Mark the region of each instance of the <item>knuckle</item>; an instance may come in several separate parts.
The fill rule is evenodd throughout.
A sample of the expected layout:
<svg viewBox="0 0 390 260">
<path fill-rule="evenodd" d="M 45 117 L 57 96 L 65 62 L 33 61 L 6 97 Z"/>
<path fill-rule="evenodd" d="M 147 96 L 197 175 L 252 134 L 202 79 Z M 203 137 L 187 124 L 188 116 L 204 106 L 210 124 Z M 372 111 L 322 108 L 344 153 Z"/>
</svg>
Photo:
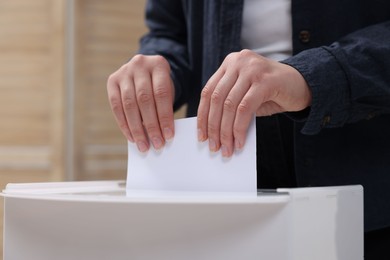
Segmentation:
<svg viewBox="0 0 390 260">
<path fill-rule="evenodd" d="M 137 54 L 130 60 L 129 64 L 142 65 L 145 61 L 145 56 L 141 54 Z"/>
<path fill-rule="evenodd" d="M 246 49 L 245 49 L 240 52 L 240 58 L 241 58 L 248 61 L 249 65 L 250 64 L 254 62 L 258 63 L 259 58 L 261 58 L 261 56 L 254 52 L 250 50 Z"/>
<path fill-rule="evenodd" d="M 211 96 L 211 102 L 215 104 L 217 104 L 221 103 L 222 99 L 222 95 L 217 91 L 214 91 Z"/>
<path fill-rule="evenodd" d="M 262 62 L 261 56 L 260 56 L 252 51 L 247 49 L 241 50 L 239 55 L 241 60 L 245 61 L 246 64 L 245 69 L 251 71 L 249 72 L 256 73 L 258 70 L 259 66 L 261 66 L 261 60 Z"/>
<path fill-rule="evenodd" d="M 142 90 L 137 93 L 137 102 L 138 100 L 139 104 L 146 105 L 151 103 L 152 99 L 151 95 L 143 90 Z"/>
<path fill-rule="evenodd" d="M 251 54 L 253 54 L 251 53 L 253 52 L 248 49 L 244 49 L 240 51 L 240 55 L 243 56 L 247 56 Z"/>
<path fill-rule="evenodd" d="M 201 94 L 201 98 L 208 99 L 210 97 L 211 93 L 211 91 L 209 87 L 208 86 L 207 84 L 202 90 Z"/>
<path fill-rule="evenodd" d="M 115 83 L 117 80 L 116 72 L 115 72 L 111 74 L 110 74 L 107 80 L 107 89 L 109 89 L 112 84 L 110 83 Z"/>
<path fill-rule="evenodd" d="M 171 121 L 173 120 L 171 116 L 167 114 L 162 114 L 158 116 L 159 121 L 162 129 L 165 127 L 163 126 L 169 126 Z"/>
<path fill-rule="evenodd" d="M 129 127 L 126 121 L 122 121 L 118 122 L 118 124 L 119 128 L 123 130 L 127 130 Z"/>
<path fill-rule="evenodd" d="M 157 55 L 153 56 L 153 58 L 157 64 L 160 64 L 162 66 L 169 66 L 169 64 L 167 60 L 161 55 Z"/>
<path fill-rule="evenodd" d="M 147 132 L 150 135 L 148 136 L 153 136 L 157 134 L 158 134 L 160 129 L 158 125 L 154 123 L 149 123 L 145 125 L 145 128 Z"/>
<path fill-rule="evenodd" d="M 218 130 L 217 126 L 211 123 L 209 123 L 208 126 L 208 131 L 209 135 L 214 135 L 218 134 L 219 131 Z"/>
<path fill-rule="evenodd" d="M 197 124 L 200 125 L 205 125 L 207 123 L 204 116 L 200 113 L 198 113 L 197 118 Z"/>
<path fill-rule="evenodd" d="M 169 70 L 170 66 L 168 62 L 163 56 L 159 55 L 148 55 L 138 54 L 134 56 L 133 57 L 127 65 L 126 63 L 126 67 L 137 68 L 142 67 L 152 69 L 158 69 Z"/>
<path fill-rule="evenodd" d="M 231 132 L 226 130 L 227 129 L 221 129 L 220 135 L 221 141 L 226 142 L 232 138 L 232 134 Z"/>
<path fill-rule="evenodd" d="M 144 130 L 142 128 L 138 127 L 133 127 L 135 128 L 131 129 L 131 133 L 134 138 L 134 139 L 139 140 L 144 138 Z"/>
<path fill-rule="evenodd" d="M 121 112 L 122 108 L 121 103 L 119 99 L 115 97 L 110 97 L 110 101 L 111 107 L 114 113 L 116 114 Z"/>
<path fill-rule="evenodd" d="M 224 110 L 229 112 L 233 112 L 235 109 L 235 105 L 233 101 L 229 98 L 227 98 L 224 102 Z"/>
<path fill-rule="evenodd" d="M 137 108 L 137 103 L 135 99 L 130 97 L 125 97 L 123 100 L 123 106 L 125 110 L 131 110 Z"/>
<path fill-rule="evenodd" d="M 156 98 L 157 99 L 165 99 L 169 98 L 170 94 L 170 92 L 168 88 L 164 85 L 160 84 L 162 85 L 159 85 L 155 86 L 154 95 Z"/>
<path fill-rule="evenodd" d="M 246 101 L 242 101 L 238 106 L 237 111 L 237 113 L 241 114 L 245 114 L 249 113 L 250 110 L 249 105 Z"/>
<path fill-rule="evenodd" d="M 235 59 L 237 56 L 238 54 L 239 56 L 240 52 L 232 52 L 228 54 L 225 59 L 228 61 Z"/>
<path fill-rule="evenodd" d="M 233 127 L 233 135 L 236 137 L 243 135 L 245 131 L 242 126 L 238 125 L 235 124 Z"/>
<path fill-rule="evenodd" d="M 153 70 L 165 72 L 163 73 L 169 73 L 170 71 L 170 66 L 168 62 L 164 57 L 160 55 L 157 55 L 152 58 L 152 62 Z"/>
</svg>

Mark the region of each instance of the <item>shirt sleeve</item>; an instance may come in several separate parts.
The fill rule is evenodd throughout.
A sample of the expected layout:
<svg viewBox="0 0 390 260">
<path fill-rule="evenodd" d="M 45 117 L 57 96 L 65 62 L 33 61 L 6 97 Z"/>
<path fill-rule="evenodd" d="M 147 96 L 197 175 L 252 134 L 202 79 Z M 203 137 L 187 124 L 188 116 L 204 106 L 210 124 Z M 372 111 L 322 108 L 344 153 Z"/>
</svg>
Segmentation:
<svg viewBox="0 0 390 260">
<path fill-rule="evenodd" d="M 329 46 L 325 46 L 304 51 L 282 62 L 297 69 L 303 76 L 307 82 L 312 93 L 312 102 L 302 133 L 311 135 L 319 133 L 322 128 L 340 127 L 347 123 L 352 123 L 386 113 L 390 113 L 390 21 L 362 29 L 350 34 Z"/>
</svg>

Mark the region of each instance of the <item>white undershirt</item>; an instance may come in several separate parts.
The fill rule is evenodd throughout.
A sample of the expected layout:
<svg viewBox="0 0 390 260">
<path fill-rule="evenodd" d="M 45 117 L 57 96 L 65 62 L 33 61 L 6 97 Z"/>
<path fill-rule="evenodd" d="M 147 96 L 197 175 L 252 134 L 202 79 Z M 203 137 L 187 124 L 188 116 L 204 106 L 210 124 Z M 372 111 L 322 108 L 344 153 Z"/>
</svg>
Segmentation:
<svg viewBox="0 0 390 260">
<path fill-rule="evenodd" d="M 241 44 L 243 48 L 250 49 L 268 58 L 279 61 L 290 57 L 292 53 L 292 34 L 291 11 L 291 0 L 244 0 L 243 18 L 241 36 Z"/>
</svg>

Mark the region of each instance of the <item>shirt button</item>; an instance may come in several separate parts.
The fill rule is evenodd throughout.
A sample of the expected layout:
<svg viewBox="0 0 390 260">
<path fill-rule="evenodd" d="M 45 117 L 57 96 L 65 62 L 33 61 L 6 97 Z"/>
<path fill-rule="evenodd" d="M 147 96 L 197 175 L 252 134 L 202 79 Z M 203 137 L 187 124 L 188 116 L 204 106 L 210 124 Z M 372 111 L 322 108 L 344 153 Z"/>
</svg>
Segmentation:
<svg viewBox="0 0 390 260">
<path fill-rule="evenodd" d="M 310 32 L 306 30 L 302 30 L 299 34 L 299 39 L 301 42 L 302 43 L 308 43 L 310 40 Z"/>
</svg>

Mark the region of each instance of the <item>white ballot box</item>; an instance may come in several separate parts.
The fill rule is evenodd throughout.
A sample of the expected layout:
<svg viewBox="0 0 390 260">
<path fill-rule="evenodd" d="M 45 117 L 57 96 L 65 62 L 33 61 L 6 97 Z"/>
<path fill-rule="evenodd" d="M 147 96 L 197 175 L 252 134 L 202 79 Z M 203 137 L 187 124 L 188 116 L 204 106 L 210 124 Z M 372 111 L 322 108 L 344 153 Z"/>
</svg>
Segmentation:
<svg viewBox="0 0 390 260">
<path fill-rule="evenodd" d="M 89 260 L 106 259 L 121 260 L 262 260 L 363 260 L 363 190 L 361 186 L 352 186 L 288 189 L 279 189 L 275 191 L 260 192 L 256 195 L 192 192 L 175 192 L 162 194 L 147 192 L 126 194 L 125 183 L 120 181 L 103 181 L 99 182 L 76 182 L 21 184 L 8 184 L 3 193 L 5 203 L 4 220 L 4 260 Z"/>
</svg>

